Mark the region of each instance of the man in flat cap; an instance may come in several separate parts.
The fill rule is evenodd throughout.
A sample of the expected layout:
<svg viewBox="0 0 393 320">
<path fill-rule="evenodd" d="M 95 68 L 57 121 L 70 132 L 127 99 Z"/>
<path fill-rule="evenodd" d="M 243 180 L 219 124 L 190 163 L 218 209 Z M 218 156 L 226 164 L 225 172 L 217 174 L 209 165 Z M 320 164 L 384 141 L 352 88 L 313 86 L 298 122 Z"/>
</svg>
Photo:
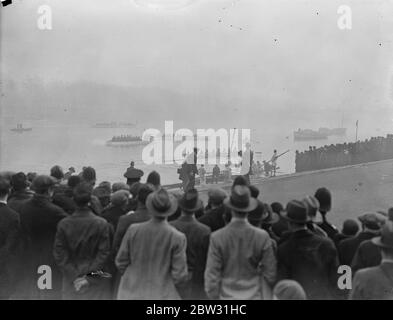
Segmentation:
<svg viewBox="0 0 393 320">
<path fill-rule="evenodd" d="M 339 258 L 341 264 L 350 266 L 357 250 L 361 243 L 366 240 L 369 240 L 379 235 L 380 229 L 386 218 L 380 214 L 372 212 L 361 214 L 358 218 L 362 225 L 362 231 L 357 234 L 356 236 L 342 241 L 338 244 Z"/>
<path fill-rule="evenodd" d="M 386 221 L 381 230 L 381 236 L 373 238 L 372 241 L 381 250 L 382 260 L 378 266 L 362 269 L 356 272 L 353 281 L 353 287 L 350 295 L 350 299 L 355 300 L 369 300 L 373 299 L 382 300 L 393 300 L 393 221 Z"/>
<path fill-rule="evenodd" d="M 352 262 L 351 268 L 353 273 L 360 269 L 372 267 L 379 265 L 382 259 L 380 249 L 371 239 L 362 242 L 356 252 Z M 393 208 L 390 208 L 387 215 L 389 221 L 393 221 Z"/>
</svg>

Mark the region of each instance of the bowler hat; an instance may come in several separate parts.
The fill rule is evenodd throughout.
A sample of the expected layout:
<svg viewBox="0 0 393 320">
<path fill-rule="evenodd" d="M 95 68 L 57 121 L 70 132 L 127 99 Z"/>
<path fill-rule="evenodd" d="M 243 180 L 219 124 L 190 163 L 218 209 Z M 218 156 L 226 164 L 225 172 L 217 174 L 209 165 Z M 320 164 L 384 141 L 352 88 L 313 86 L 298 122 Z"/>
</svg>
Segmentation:
<svg viewBox="0 0 393 320">
<path fill-rule="evenodd" d="M 382 236 L 373 238 L 372 241 L 374 244 L 380 247 L 389 249 L 393 249 L 393 222 L 389 220 L 387 221 L 386 221 L 381 230 L 381 235 Z"/>
<path fill-rule="evenodd" d="M 303 224 L 308 223 L 309 219 L 307 208 L 304 202 L 302 201 L 297 200 L 293 200 L 287 203 L 286 210 L 282 212 L 283 219 L 284 218 L 288 220 L 288 221 L 296 223 Z"/>
<path fill-rule="evenodd" d="M 161 188 L 156 191 L 149 194 L 146 201 L 146 206 L 149 212 L 153 215 L 161 217 L 166 217 L 172 215 L 177 210 L 178 204 L 176 200 L 173 195 L 168 193 L 165 189 Z"/>
<path fill-rule="evenodd" d="M 198 191 L 197 190 L 193 188 L 186 191 L 183 195 L 178 202 L 179 206 L 183 211 L 190 212 L 194 212 L 199 210 L 204 207 L 203 206 L 203 202 L 199 199 Z"/>
<path fill-rule="evenodd" d="M 230 208 L 237 212 L 248 212 L 252 211 L 256 208 L 258 204 L 257 200 L 251 197 L 250 192 L 248 186 L 239 185 L 235 185 L 232 189 L 230 197 L 225 199 L 224 202 L 225 205 Z"/>
</svg>

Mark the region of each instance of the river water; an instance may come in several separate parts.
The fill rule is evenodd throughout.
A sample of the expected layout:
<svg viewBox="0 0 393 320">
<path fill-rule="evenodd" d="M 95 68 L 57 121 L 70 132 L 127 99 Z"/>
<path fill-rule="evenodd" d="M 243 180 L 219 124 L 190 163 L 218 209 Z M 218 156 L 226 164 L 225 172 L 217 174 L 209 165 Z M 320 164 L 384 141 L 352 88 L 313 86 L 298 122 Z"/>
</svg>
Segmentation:
<svg viewBox="0 0 393 320">
<path fill-rule="evenodd" d="M 48 173 L 51 167 L 57 164 L 66 169 L 71 166 L 75 167 L 78 173 L 84 165 L 96 168 L 98 181 L 108 180 L 112 182 L 124 180 L 123 175 L 131 160 L 135 161 L 137 167 L 145 171 L 145 178 L 151 170 L 156 170 L 160 173 L 163 184 L 178 183 L 177 164 L 146 165 L 142 160 L 142 151 L 145 146 L 119 147 L 106 146 L 105 142 L 115 135 L 126 134 L 142 134 L 138 129 L 106 128 L 95 128 L 91 126 L 51 124 L 37 121 L 28 123 L 34 128 L 31 132 L 15 133 L 10 131 L 14 124 L 10 124 L 2 129 L 2 139 L 1 170 L 26 171 L 34 171 L 40 173 Z M 293 131 L 298 128 L 289 128 L 283 129 L 275 126 L 268 128 L 255 128 L 251 129 L 252 148 L 255 152 L 255 161 L 270 160 L 273 150 L 277 149 L 279 154 L 287 150 L 291 150 L 279 159 L 278 163 L 279 169 L 277 173 L 281 174 L 295 172 L 295 150 L 305 150 L 311 145 L 319 147 L 328 144 L 355 140 L 355 127 L 348 128 L 346 136 L 332 136 L 327 140 L 295 142 L 293 138 Z M 372 136 L 385 135 L 389 132 L 389 128 L 369 128 L 358 135 L 360 140 Z M 207 171 L 211 170 L 212 165 L 207 165 Z"/>
</svg>

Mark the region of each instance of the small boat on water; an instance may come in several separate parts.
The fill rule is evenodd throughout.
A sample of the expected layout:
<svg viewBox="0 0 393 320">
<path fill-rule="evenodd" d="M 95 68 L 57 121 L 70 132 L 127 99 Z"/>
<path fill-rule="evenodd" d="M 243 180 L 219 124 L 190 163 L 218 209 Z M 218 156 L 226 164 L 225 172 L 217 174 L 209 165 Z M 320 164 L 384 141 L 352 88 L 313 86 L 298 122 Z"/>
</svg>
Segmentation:
<svg viewBox="0 0 393 320">
<path fill-rule="evenodd" d="M 327 139 L 328 138 L 328 134 L 319 131 L 315 131 L 310 129 L 306 129 L 302 130 L 303 129 L 299 129 L 296 131 L 294 131 L 294 140 L 297 141 L 319 140 Z"/>
<path fill-rule="evenodd" d="M 327 128 L 319 128 L 318 132 L 326 134 L 329 136 L 331 135 L 338 136 L 342 136 L 346 135 L 346 132 L 347 128 L 339 127 L 337 128 L 331 128 L 333 129 Z"/>
<path fill-rule="evenodd" d="M 107 141 L 106 144 L 108 146 L 132 146 L 145 145 L 150 143 L 149 141 L 141 140 L 143 139 L 139 136 L 127 135 L 123 135 L 119 136 L 115 136 L 111 138 L 113 139 Z"/>
<path fill-rule="evenodd" d="M 135 123 L 123 122 L 116 122 L 112 121 L 114 122 L 97 123 L 92 126 L 95 128 L 131 128 L 135 127 L 136 124 Z"/>
<path fill-rule="evenodd" d="M 32 128 L 24 128 L 22 124 L 17 124 L 15 128 L 11 128 L 10 130 L 14 132 L 20 133 L 32 131 Z"/>
</svg>

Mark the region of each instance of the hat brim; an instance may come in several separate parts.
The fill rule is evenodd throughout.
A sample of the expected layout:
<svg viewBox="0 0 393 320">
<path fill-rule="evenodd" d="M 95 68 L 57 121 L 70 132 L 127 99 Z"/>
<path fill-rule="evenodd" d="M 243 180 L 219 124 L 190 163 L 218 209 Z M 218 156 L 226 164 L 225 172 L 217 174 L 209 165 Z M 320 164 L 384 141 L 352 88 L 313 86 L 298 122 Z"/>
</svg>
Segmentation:
<svg viewBox="0 0 393 320">
<path fill-rule="evenodd" d="M 281 211 L 281 217 L 282 217 L 288 221 L 290 222 L 304 224 L 310 221 L 311 221 L 310 216 L 309 218 L 308 214 L 305 220 L 301 220 L 295 219 L 288 217 L 288 212 L 286 210 L 282 210 L 284 211 Z"/>
<path fill-rule="evenodd" d="M 257 200 L 253 198 L 251 198 L 247 207 L 237 207 L 231 204 L 230 199 L 231 201 L 230 197 L 228 198 L 226 198 L 223 202 L 225 206 L 237 212 L 249 212 L 254 210 L 257 208 L 258 204 Z"/>
<path fill-rule="evenodd" d="M 382 242 L 382 238 L 380 237 L 376 237 L 371 239 L 372 243 L 373 243 L 379 247 L 389 249 L 393 249 L 393 245 L 388 245 Z"/>
<path fill-rule="evenodd" d="M 194 212 L 198 211 L 203 208 L 203 204 L 202 200 L 198 199 L 197 203 L 196 204 L 193 208 L 188 208 L 184 206 L 181 202 L 179 200 L 178 207 L 184 211 L 189 212 Z"/>
<path fill-rule="evenodd" d="M 150 194 L 146 200 L 146 206 L 149 211 L 152 215 L 162 217 L 166 217 L 170 216 L 175 213 L 178 207 L 178 203 L 174 196 L 171 194 L 169 194 L 170 203 L 171 203 L 170 207 L 165 211 L 160 211 L 156 210 L 152 203 L 153 197 L 150 196 Z"/>
<path fill-rule="evenodd" d="M 276 212 L 272 212 L 272 216 L 271 214 L 270 219 L 266 220 L 262 219 L 262 223 L 267 224 L 273 224 L 277 223 L 280 219 L 280 217 Z"/>
</svg>

